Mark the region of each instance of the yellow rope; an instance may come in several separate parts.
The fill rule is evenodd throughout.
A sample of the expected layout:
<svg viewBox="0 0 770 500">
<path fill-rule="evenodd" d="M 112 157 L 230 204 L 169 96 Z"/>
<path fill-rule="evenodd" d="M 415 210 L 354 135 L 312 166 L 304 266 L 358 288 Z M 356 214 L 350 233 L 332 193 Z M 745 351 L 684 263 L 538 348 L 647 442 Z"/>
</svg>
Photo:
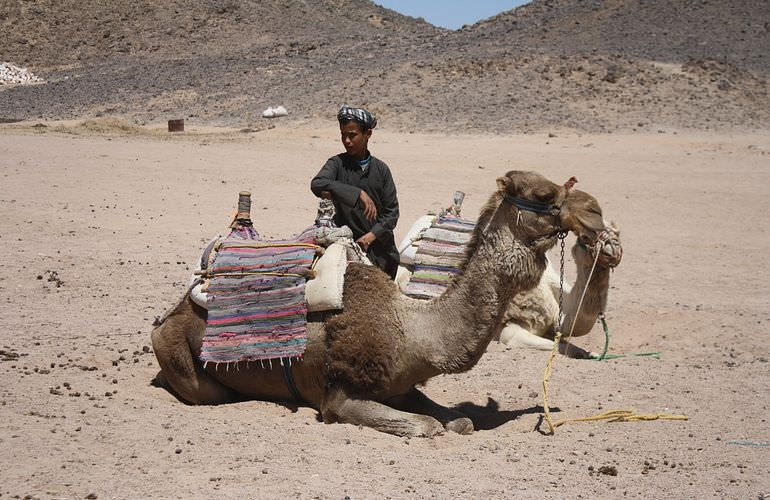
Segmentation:
<svg viewBox="0 0 770 500">
<path fill-rule="evenodd" d="M 594 421 L 599 421 L 604 420 L 612 422 L 647 421 L 654 420 L 688 420 L 689 418 L 685 415 L 677 415 L 661 413 L 646 415 L 636 415 L 634 411 L 630 410 L 610 410 L 595 416 L 564 419 L 554 422 L 551 417 L 548 399 L 548 380 L 553 370 L 553 363 L 561 341 L 562 334 L 560 324 L 554 339 L 554 343 L 547 362 L 543 378 L 543 399 L 544 417 L 549 428 L 549 434 L 555 435 L 555 428 L 569 422 Z M 599 249 L 597 246 L 596 255 L 585 288 L 579 302 L 568 338 L 568 342 L 571 338 L 580 309 L 589 283 L 595 268 L 598 257 Z M 597 242 L 598 246 L 602 242 Z"/>
<path fill-rule="evenodd" d="M 575 422 L 598 421 L 605 420 L 611 422 L 649 421 L 654 420 L 688 420 L 689 418 L 685 415 L 680 415 L 661 413 L 646 415 L 638 415 L 632 410 L 611 410 L 594 416 L 559 420 L 553 423 L 554 428 L 569 422 Z"/>
<path fill-rule="evenodd" d="M 551 435 L 555 434 L 555 429 L 564 424 L 570 422 L 606 421 L 613 422 L 649 421 L 654 420 L 689 420 L 689 416 L 672 414 L 660 413 L 644 415 L 638 415 L 632 410 L 610 410 L 600 414 L 588 417 L 583 417 L 568 419 L 564 419 L 554 422 L 551 417 L 548 399 L 548 380 L 552 372 L 553 361 L 557 352 L 562 333 L 558 331 L 554 340 L 554 346 L 550 354 L 546 367 L 543 379 L 543 403 L 545 419 Z"/>
</svg>

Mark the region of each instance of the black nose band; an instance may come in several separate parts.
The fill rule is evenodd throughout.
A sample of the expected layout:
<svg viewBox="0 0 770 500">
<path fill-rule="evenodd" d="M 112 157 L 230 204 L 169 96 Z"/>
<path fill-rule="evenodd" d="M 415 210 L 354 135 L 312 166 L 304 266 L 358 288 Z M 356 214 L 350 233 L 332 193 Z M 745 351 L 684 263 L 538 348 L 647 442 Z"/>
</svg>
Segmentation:
<svg viewBox="0 0 770 500">
<path fill-rule="evenodd" d="M 521 210 L 525 210 L 539 214 L 559 216 L 560 211 L 560 207 L 550 204 L 525 200 L 508 195 L 504 195 L 504 201 L 514 205 Z"/>
</svg>

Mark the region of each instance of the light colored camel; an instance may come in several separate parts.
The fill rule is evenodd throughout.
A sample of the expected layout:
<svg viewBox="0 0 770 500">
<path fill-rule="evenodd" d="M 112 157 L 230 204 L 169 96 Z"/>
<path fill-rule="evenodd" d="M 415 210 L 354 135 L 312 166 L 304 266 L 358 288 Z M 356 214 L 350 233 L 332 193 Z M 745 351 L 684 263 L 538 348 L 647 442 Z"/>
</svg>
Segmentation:
<svg viewBox="0 0 770 500">
<path fill-rule="evenodd" d="M 512 171 L 497 180 L 498 187 L 482 210 L 468 247 L 463 272 L 439 299 L 427 302 L 406 298 L 383 272 L 370 266 L 351 264 L 346 275 L 343 312 L 324 321 L 308 325 L 308 344 L 302 361 L 291 365 L 295 386 L 306 402 L 319 409 L 324 421 L 361 425 L 401 436 L 435 436 L 445 429 L 464 434 L 474 431 L 472 421 L 459 411 L 436 404 L 415 387 L 440 374 L 465 372 L 473 367 L 503 327 L 504 307 L 518 292 L 536 286 L 546 266 L 545 252 L 557 242 L 560 231 L 573 231 L 584 244 L 593 246 L 604 229 L 600 206 L 589 194 L 556 184 L 535 173 Z M 181 399 L 194 404 L 220 404 L 245 397 L 266 400 L 284 400 L 293 398 L 280 369 L 266 369 L 255 363 L 218 369 L 210 363 L 206 368 L 198 361 L 207 313 L 186 297 L 152 333 L 153 347 L 165 380 Z"/>
<path fill-rule="evenodd" d="M 607 301 L 611 269 L 618 265 L 622 257 L 622 249 L 617 228 L 611 224 L 600 234 L 601 250 L 597 259 L 593 248 L 588 248 L 577 240 L 571 251 L 578 275 L 573 285 L 564 281 L 562 302 L 563 312 L 561 328 L 565 340 L 560 346 L 560 351 L 573 357 L 590 357 L 594 355 L 574 346 L 567 344 L 566 340 L 569 336 L 578 337 L 588 334 L 595 324 L 600 313 L 605 312 Z M 501 331 L 498 340 L 510 347 L 523 347 L 550 351 L 553 347 L 553 338 L 559 322 L 560 274 L 549 263 L 537 287 L 517 294 L 510 303 L 504 317 L 505 326 Z"/>
</svg>

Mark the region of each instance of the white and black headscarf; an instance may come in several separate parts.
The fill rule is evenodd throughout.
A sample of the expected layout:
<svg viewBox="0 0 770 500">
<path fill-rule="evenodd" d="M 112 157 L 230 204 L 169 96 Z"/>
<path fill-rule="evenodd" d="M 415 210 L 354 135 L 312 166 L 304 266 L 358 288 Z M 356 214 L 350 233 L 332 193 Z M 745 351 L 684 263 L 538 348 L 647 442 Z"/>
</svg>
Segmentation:
<svg viewBox="0 0 770 500">
<path fill-rule="evenodd" d="M 374 129 L 377 124 L 377 119 L 368 111 L 362 108 L 352 108 L 348 106 L 342 106 L 339 111 L 337 116 L 339 123 L 344 123 L 352 120 L 357 122 L 362 125 L 367 129 Z"/>
</svg>

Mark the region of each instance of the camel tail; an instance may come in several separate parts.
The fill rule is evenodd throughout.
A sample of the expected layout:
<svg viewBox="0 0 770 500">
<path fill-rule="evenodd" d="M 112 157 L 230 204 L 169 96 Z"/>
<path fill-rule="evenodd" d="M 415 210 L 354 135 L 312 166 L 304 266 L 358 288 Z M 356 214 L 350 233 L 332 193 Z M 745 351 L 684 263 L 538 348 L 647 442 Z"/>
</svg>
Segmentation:
<svg viewBox="0 0 770 500">
<path fill-rule="evenodd" d="M 165 380 L 177 397 L 190 404 L 206 405 L 227 403 L 237 400 L 237 394 L 208 375 L 194 353 L 199 352 L 202 338 L 205 328 L 205 310 L 196 305 L 186 296 L 167 313 L 159 326 L 152 331 L 151 338 L 154 351 L 162 372 L 162 379 Z"/>
</svg>

